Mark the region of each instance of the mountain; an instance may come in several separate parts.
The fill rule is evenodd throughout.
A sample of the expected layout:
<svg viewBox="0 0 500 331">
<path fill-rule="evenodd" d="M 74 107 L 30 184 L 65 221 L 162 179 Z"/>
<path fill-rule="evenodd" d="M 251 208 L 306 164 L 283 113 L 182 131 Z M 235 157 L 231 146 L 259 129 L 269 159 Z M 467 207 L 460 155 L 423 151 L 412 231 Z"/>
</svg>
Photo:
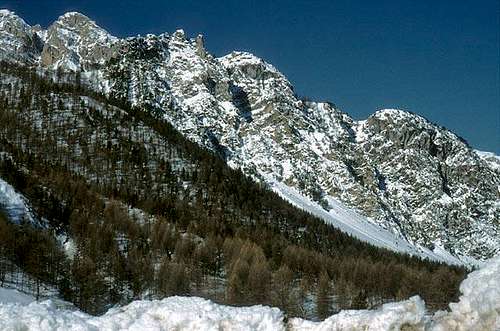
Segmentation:
<svg viewBox="0 0 500 331">
<path fill-rule="evenodd" d="M 62 298 L 88 313 L 99 314 L 116 305 L 124 305 L 136 299 L 158 299 L 174 295 L 197 295 L 228 304 L 274 304 L 293 316 L 326 317 L 331 311 L 357 307 L 371 307 L 419 293 L 436 307 L 442 307 L 456 296 L 466 269 L 378 248 L 352 237 L 313 215 L 327 212 L 284 184 L 281 193 L 286 192 L 286 198 L 308 207 L 305 211 L 295 208 L 266 187 L 227 165 L 220 157 L 185 138 L 168 121 L 156 118 L 150 110 L 131 107 L 128 102 L 109 98 L 79 85 L 79 73 L 47 71 L 41 75 L 39 69 L 0 62 L 0 235 L 0 286 L 12 287 L 39 298 Z M 338 216 L 352 226 L 355 214 L 347 209 Z M 371 231 L 363 231 L 369 240 L 381 235 L 373 225 Z M 339 298 L 332 303 L 332 294 Z"/>
<path fill-rule="evenodd" d="M 500 253 L 500 171 L 496 162 L 477 153 L 459 136 L 415 114 L 395 109 L 379 110 L 364 121 L 356 121 L 329 102 L 315 102 L 298 98 L 287 78 L 271 65 L 249 53 L 237 51 L 217 59 L 206 50 L 202 35 L 190 40 L 181 29 L 170 34 L 140 36 L 120 39 L 112 36 L 84 15 L 77 13 L 68 13 L 60 17 L 44 31 L 38 26 L 31 27 L 13 13 L 3 9 L 0 13 L 0 59 L 61 74 L 66 71 L 78 72 L 83 84 L 112 98 L 128 100 L 133 106 L 148 110 L 157 117 L 168 121 L 187 138 L 215 152 L 228 164 L 272 188 L 284 197 L 291 199 L 288 192 L 298 192 L 301 198 L 294 201 L 302 208 L 312 205 L 318 216 L 360 238 L 364 232 L 371 231 L 372 244 L 452 262 L 484 259 Z M 343 228 L 338 215 L 347 207 L 359 217 Z M 414 248 L 401 249 L 398 240 Z"/>
<path fill-rule="evenodd" d="M 458 296 L 458 286 L 465 274 L 465 267 L 452 265 L 464 262 L 438 246 L 433 250 L 409 241 L 392 228 L 386 229 L 326 193 L 320 174 L 348 186 L 341 169 L 347 165 L 336 159 L 355 152 L 316 143 L 322 139 L 336 139 L 338 146 L 358 146 L 353 132 L 357 123 L 331 105 L 298 100 L 286 78 L 270 65 L 246 53 L 233 53 L 219 60 L 204 50 L 202 36 L 189 41 L 181 30 L 173 34 L 120 39 L 112 37 L 85 16 L 77 13 L 64 14 L 46 30 L 30 26 L 11 12 L 1 10 L 5 51 L 24 50 L 0 60 L 0 286 L 13 287 L 38 298 L 59 297 L 94 315 L 139 299 L 159 299 L 174 295 L 202 296 L 223 304 L 243 305 L 262 304 L 277 306 L 291 317 L 323 318 L 340 309 L 375 307 L 419 293 L 434 309 L 442 308 Z M 345 174 L 358 171 L 352 162 Z M 327 171 L 338 169 L 340 175 L 332 176 Z"/>
</svg>

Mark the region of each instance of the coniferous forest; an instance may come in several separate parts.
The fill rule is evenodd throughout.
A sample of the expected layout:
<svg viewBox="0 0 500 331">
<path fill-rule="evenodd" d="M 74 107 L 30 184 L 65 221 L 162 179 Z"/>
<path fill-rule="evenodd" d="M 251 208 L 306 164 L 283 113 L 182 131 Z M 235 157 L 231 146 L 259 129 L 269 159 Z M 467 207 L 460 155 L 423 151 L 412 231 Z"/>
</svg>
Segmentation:
<svg viewBox="0 0 500 331">
<path fill-rule="evenodd" d="M 458 286 L 466 270 L 380 249 L 351 237 L 319 219 L 292 206 L 265 187 L 226 165 L 221 157 L 186 139 L 169 124 L 147 109 L 133 108 L 126 101 L 110 99 L 85 87 L 78 73 L 44 73 L 3 63 L 0 69 L 0 176 L 28 199 L 39 222 L 14 224 L 5 213 L 0 213 L 0 286 L 29 274 L 29 280 L 24 285 L 37 294 L 43 284 L 53 287 L 61 296 L 86 312 L 99 315 L 115 304 L 123 304 L 139 298 L 160 298 L 173 295 L 194 295 L 233 305 L 268 304 L 282 308 L 290 316 L 323 318 L 340 309 L 363 309 L 420 294 L 431 308 L 443 308 L 451 301 L 457 299 Z"/>
</svg>

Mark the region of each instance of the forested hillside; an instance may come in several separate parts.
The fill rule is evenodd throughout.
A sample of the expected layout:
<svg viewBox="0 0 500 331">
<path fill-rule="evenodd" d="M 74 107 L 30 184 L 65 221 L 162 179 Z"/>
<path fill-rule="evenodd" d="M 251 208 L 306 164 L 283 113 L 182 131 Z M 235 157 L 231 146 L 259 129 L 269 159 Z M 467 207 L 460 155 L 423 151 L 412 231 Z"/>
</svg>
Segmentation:
<svg viewBox="0 0 500 331">
<path fill-rule="evenodd" d="M 376 248 L 351 237 L 309 214 L 293 207 L 267 188 L 226 165 L 222 158 L 186 139 L 165 120 L 155 117 L 149 109 L 133 107 L 123 100 L 111 100 L 82 86 L 79 73 L 37 71 L 2 63 L 0 71 L 0 176 L 28 199 L 35 214 L 47 229 L 28 224 L 14 225 L 3 214 L 0 219 L 0 282 L 14 265 L 41 282 L 57 287 L 62 296 L 87 312 L 98 314 L 117 303 L 123 304 L 138 298 L 159 298 L 175 294 L 194 295 L 210 298 L 218 302 L 237 305 L 263 303 L 278 306 L 290 315 L 323 318 L 337 309 L 374 307 L 390 300 L 406 298 L 417 293 L 436 308 L 443 307 L 457 296 L 458 287 L 465 270 Z"/>
</svg>

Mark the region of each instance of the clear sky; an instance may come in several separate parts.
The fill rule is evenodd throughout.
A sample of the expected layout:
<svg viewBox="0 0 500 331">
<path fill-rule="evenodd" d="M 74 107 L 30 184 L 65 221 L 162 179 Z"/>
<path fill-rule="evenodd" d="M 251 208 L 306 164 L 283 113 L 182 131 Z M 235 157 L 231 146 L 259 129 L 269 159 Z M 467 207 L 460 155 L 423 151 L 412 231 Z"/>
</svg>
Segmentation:
<svg viewBox="0 0 500 331">
<path fill-rule="evenodd" d="M 279 1 L 263 0 L 247 1 L 133 0 L 116 1 L 70 0 L 11 0 L 0 2 L 0 6 L 14 10 L 30 24 L 39 23 L 45 27 L 66 11 L 80 11 L 116 36 L 169 32 L 181 27 L 191 36 L 204 33 L 207 49 L 219 57 L 235 49 L 249 51 L 273 64 L 291 80 L 298 94 L 320 101 L 331 101 L 356 119 L 364 119 L 379 108 L 398 108 L 412 111 L 452 130 L 467 140 L 475 148 L 500 153 L 500 135 L 499 0 L 384 0 Z"/>
</svg>

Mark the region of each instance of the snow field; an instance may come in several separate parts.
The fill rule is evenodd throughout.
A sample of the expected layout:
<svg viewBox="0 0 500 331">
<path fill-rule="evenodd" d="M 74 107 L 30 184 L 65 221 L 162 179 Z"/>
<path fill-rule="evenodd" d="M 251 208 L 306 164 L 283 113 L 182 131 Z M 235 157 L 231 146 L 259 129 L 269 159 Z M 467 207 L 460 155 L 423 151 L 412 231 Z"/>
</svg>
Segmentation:
<svg viewBox="0 0 500 331">
<path fill-rule="evenodd" d="M 16 304 L 27 305 L 32 302 L 36 299 L 33 297 L 18 291 L 14 289 L 9 289 L 1 287 L 0 288 L 0 305 L 12 304 Z"/>
<path fill-rule="evenodd" d="M 21 223 L 25 217 L 28 221 L 33 222 L 33 219 L 31 215 L 27 206 L 26 206 L 24 197 L 21 194 L 17 193 L 13 187 L 2 179 L 0 179 L 0 209 L 3 209 L 11 219 L 11 220 L 17 224 Z"/>
<path fill-rule="evenodd" d="M 279 309 L 261 306 L 245 307 L 230 307 L 215 304 L 208 300 L 196 297 L 171 297 L 158 301 L 136 301 L 126 306 L 112 309 L 102 316 L 96 317 L 77 311 L 61 310 L 50 300 L 39 303 L 33 302 L 29 304 L 16 300 L 16 303 L 0 304 L 0 330 L 9 331 L 25 330 L 30 331 L 68 330 L 96 331 L 107 330 L 111 331 L 126 330 L 150 331 L 171 330 L 223 330 L 246 331 L 285 330 L 283 322 L 283 314 Z"/>
<path fill-rule="evenodd" d="M 273 190 L 283 198 L 293 205 L 310 213 L 341 230 L 365 242 L 367 242 L 375 246 L 402 253 L 419 256 L 421 258 L 457 265 L 469 264 L 474 265 L 478 262 L 471 258 L 461 260 L 455 257 L 437 245 L 433 252 L 428 249 L 417 244 L 411 244 L 403 238 L 371 222 L 365 217 L 347 207 L 337 200 L 329 196 L 327 198 L 330 209 L 328 212 L 317 203 L 304 196 L 295 189 L 273 179 L 267 178 L 270 183 Z"/>
</svg>

